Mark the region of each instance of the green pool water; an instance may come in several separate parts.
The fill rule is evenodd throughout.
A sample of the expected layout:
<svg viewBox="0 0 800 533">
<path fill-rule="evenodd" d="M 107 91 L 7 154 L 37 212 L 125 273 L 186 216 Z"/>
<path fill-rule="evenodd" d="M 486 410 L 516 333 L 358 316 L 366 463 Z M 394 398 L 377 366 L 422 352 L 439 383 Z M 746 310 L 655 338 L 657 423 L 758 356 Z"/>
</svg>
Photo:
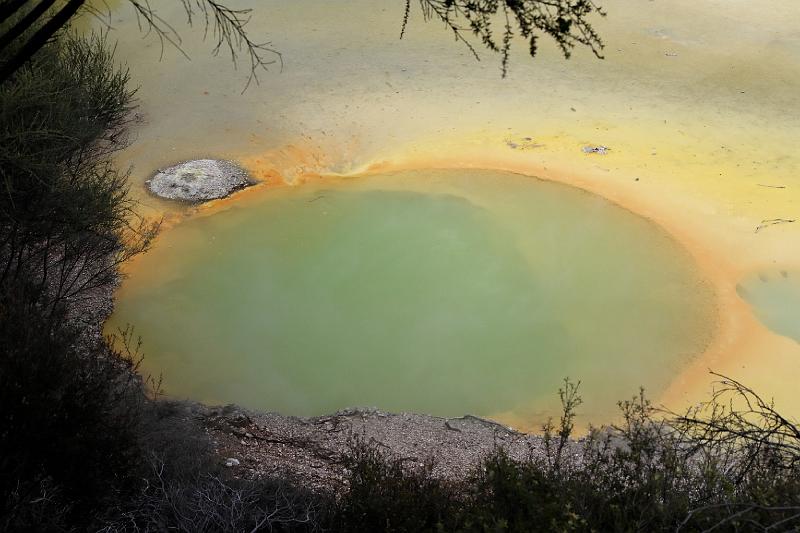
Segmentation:
<svg viewBox="0 0 800 533">
<path fill-rule="evenodd" d="M 131 323 L 144 340 L 146 373 L 162 374 L 165 390 L 170 395 L 302 415 L 317 415 L 352 406 L 372 406 L 391 411 L 415 411 L 447 416 L 478 414 L 521 424 L 555 413 L 558 388 L 564 376 L 583 381 L 584 413 L 597 419 L 611 415 L 617 400 L 632 395 L 641 384 L 656 396 L 687 360 L 700 353 L 709 340 L 711 291 L 695 273 L 690 257 L 656 226 L 598 197 L 572 188 L 504 172 L 445 170 L 408 172 L 347 179 L 271 191 L 212 216 L 196 217 L 168 231 L 123 284 L 109 329 Z"/>
<path fill-rule="evenodd" d="M 762 272 L 748 278 L 737 286 L 738 294 L 750 304 L 759 320 L 766 326 L 774 332 L 793 339 L 800 344 L 800 288 L 800 272 L 795 271 L 779 270 L 781 271 Z"/>
</svg>

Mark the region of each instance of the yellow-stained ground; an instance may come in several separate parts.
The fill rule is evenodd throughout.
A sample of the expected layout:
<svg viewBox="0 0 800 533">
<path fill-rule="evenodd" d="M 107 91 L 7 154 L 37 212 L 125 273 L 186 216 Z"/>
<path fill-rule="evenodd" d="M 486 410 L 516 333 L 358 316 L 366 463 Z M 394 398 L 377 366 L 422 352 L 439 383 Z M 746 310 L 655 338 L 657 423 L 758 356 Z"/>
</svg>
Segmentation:
<svg viewBox="0 0 800 533">
<path fill-rule="evenodd" d="M 660 399 L 672 409 L 706 399 L 712 379 L 708 369 L 740 379 L 770 397 L 786 412 L 799 417 L 800 343 L 767 330 L 735 291 L 742 278 L 763 269 L 800 270 L 800 10 L 800 5 L 782 0 L 611 0 L 602 2 L 609 15 L 595 24 L 607 45 L 601 62 L 582 49 L 565 62 L 553 46 L 544 45 L 535 61 L 524 56 L 525 43 L 518 43 L 507 79 L 500 79 L 499 59 L 486 52 L 478 63 L 436 23 L 424 23 L 415 11 L 406 38 L 398 40 L 404 2 L 332 1 L 256 2 L 250 32 L 267 35 L 284 56 L 284 68 L 260 76 L 261 83 L 242 94 L 247 68 L 234 71 L 226 57 L 212 57 L 199 32 L 180 27 L 191 62 L 168 48 L 161 63 L 159 42 L 140 35 L 133 14 L 123 5 L 113 12 L 111 36 L 119 38 L 118 57 L 130 67 L 139 91 L 143 121 L 119 162 L 132 165 L 134 186 L 148 213 L 165 214 L 169 222 L 214 211 L 268 193 L 270 186 L 299 185 L 305 180 L 408 168 L 456 167 L 504 169 L 562 182 L 597 193 L 661 225 L 696 258 L 699 270 L 715 286 L 718 310 L 715 339 L 707 351 L 684 369 Z M 237 159 L 264 184 L 194 211 L 148 197 L 140 185 L 159 167 L 200 156 Z M 610 146 L 608 155 L 583 153 L 587 144 Z M 170 20 L 181 20 L 180 7 L 166 8 L 160 13 Z M 763 220 L 797 220 L 756 230 Z"/>
</svg>

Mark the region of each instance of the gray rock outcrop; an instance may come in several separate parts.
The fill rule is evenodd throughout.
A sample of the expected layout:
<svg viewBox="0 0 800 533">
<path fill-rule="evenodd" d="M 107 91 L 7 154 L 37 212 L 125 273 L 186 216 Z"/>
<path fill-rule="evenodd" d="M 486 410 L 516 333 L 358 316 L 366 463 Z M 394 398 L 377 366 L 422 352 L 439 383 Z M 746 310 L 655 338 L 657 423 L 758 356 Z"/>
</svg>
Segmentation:
<svg viewBox="0 0 800 533">
<path fill-rule="evenodd" d="M 254 184 L 247 172 L 235 164 L 224 160 L 200 159 L 187 161 L 161 170 L 146 182 L 148 189 L 157 196 L 162 198 L 196 203 L 225 197 L 237 190 Z"/>
</svg>

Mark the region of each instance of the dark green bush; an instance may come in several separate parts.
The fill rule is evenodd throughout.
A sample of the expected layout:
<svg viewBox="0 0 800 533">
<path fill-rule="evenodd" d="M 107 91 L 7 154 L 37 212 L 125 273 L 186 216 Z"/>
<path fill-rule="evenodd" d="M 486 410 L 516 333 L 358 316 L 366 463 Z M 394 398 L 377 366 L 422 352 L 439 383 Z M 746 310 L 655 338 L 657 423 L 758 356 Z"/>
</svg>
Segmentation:
<svg viewBox="0 0 800 533">
<path fill-rule="evenodd" d="M 76 305 L 77 300 L 113 288 L 119 262 L 146 248 L 156 226 L 136 222 L 124 174 L 116 171 L 109 157 L 124 144 L 123 130 L 130 118 L 133 93 L 126 86 L 129 76 L 114 65 L 113 54 L 100 36 L 83 39 L 62 36 L 48 44 L 0 87 L 0 336 L 0 529 L 68 529 L 87 525 L 132 492 L 142 482 L 138 473 L 142 450 L 140 423 L 146 399 L 136 371 L 135 357 L 86 332 L 83 317 L 90 309 Z M 0 63 L 15 49 L 11 46 L 0 49 Z"/>
<path fill-rule="evenodd" d="M 334 522 L 336 530 L 358 532 L 390 531 L 399 532 L 450 531 L 455 526 L 459 507 L 454 489 L 431 475 L 432 464 L 410 465 L 399 459 L 388 459 L 374 444 L 356 436 L 353 441 L 349 455 L 345 458 L 345 465 L 349 470 L 349 489 L 337 504 Z"/>
<path fill-rule="evenodd" d="M 572 510 L 572 503 L 566 496 L 565 486 L 534 462 L 519 462 L 513 460 L 500 448 L 488 457 L 470 481 L 468 488 L 471 492 L 467 501 L 463 529 L 473 531 L 497 531 L 522 532 L 545 531 L 576 531 L 584 528 L 585 521 Z"/>
<path fill-rule="evenodd" d="M 64 321 L 63 308 L 44 314 L 41 304 L 21 290 L 0 292 L 0 489 L 0 530 L 18 528 L 36 517 L 64 524 L 78 524 L 112 504 L 135 484 L 135 472 L 139 459 L 139 430 L 140 390 L 132 359 L 110 348 L 104 342 L 79 339 L 78 331 Z"/>
<path fill-rule="evenodd" d="M 10 80 L 0 85 L 0 220 L 0 285 L 18 284 L 24 282 L 47 295 L 42 301 L 54 305 L 64 300 L 84 296 L 95 288 L 110 286 L 117 274 L 117 265 L 146 248 L 158 226 L 138 218 L 128 194 L 127 176 L 116 169 L 109 158 L 125 145 L 125 127 L 131 119 L 134 92 L 128 89 L 128 73 L 118 69 L 103 37 L 83 39 L 64 36 L 46 46 Z"/>
</svg>

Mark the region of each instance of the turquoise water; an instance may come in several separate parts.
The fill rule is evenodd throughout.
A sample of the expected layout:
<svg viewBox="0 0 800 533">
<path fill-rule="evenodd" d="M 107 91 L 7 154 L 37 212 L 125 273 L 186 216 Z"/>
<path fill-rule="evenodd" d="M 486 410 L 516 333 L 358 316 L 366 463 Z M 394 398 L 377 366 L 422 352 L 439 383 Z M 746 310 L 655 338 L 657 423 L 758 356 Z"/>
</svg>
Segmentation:
<svg viewBox="0 0 800 533">
<path fill-rule="evenodd" d="M 556 391 L 564 376 L 584 381 L 585 413 L 602 417 L 613 411 L 616 400 L 630 396 L 642 384 L 656 395 L 687 360 L 701 352 L 709 338 L 711 292 L 697 276 L 688 255 L 653 224 L 586 192 L 509 173 L 470 170 L 406 172 L 273 190 L 212 216 L 194 218 L 167 232 L 124 284 L 109 327 L 131 323 L 144 339 L 146 372 L 162 373 L 167 394 L 215 402 L 230 402 L 297 415 L 318 415 L 351 406 L 373 406 L 392 411 L 415 411 L 451 416 L 469 413 L 513 421 L 536 420 L 555 411 Z"/>
<path fill-rule="evenodd" d="M 752 306 L 756 315 L 761 322 L 774 332 L 800 342 L 800 272 L 781 270 L 782 271 L 764 272 L 753 276 L 742 282 L 737 288 L 738 294 Z"/>
</svg>

